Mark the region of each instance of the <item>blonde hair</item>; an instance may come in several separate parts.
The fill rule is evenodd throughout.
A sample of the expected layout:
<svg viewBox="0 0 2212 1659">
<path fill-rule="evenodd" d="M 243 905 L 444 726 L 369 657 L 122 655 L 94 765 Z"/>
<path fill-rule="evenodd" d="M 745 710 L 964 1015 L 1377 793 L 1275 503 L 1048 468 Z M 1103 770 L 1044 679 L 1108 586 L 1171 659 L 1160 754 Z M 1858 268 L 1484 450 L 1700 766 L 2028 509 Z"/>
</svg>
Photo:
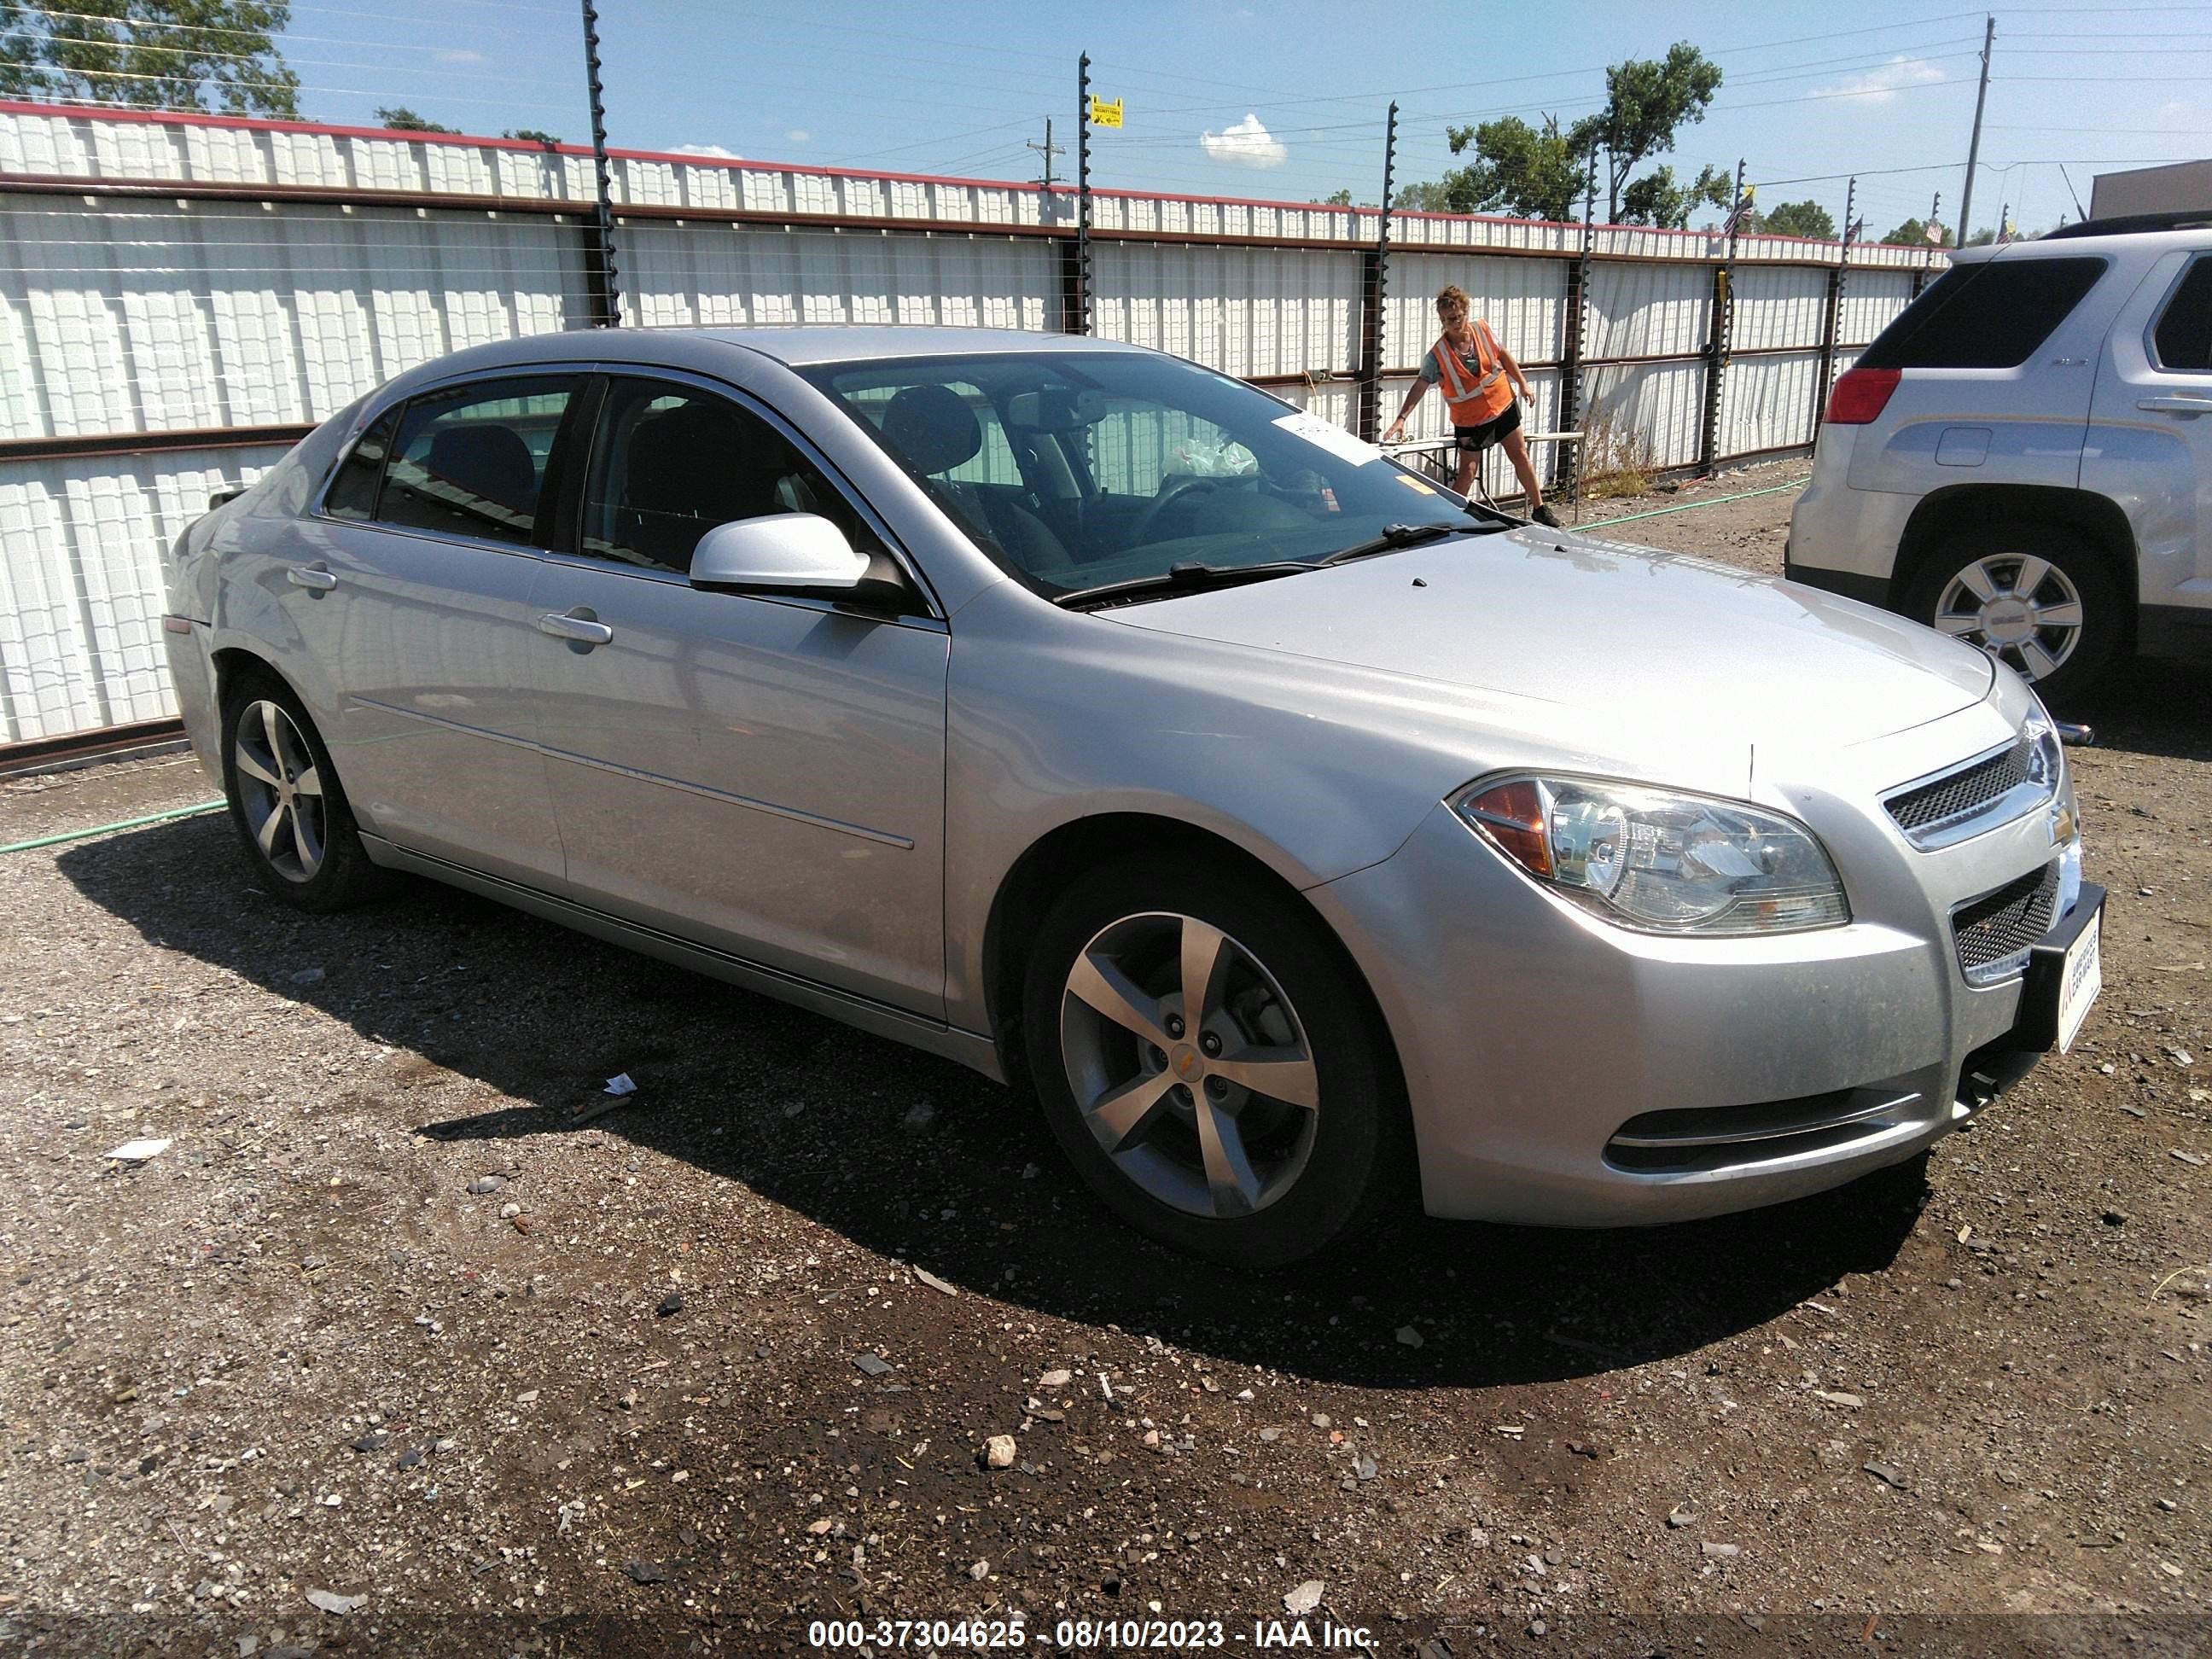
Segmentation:
<svg viewBox="0 0 2212 1659">
<path fill-rule="evenodd" d="M 1436 307 L 1440 313 L 1459 313 L 1471 314 L 1472 307 L 1470 297 L 1463 289 L 1455 284 L 1448 284 L 1439 291 L 1436 297 Z"/>
</svg>

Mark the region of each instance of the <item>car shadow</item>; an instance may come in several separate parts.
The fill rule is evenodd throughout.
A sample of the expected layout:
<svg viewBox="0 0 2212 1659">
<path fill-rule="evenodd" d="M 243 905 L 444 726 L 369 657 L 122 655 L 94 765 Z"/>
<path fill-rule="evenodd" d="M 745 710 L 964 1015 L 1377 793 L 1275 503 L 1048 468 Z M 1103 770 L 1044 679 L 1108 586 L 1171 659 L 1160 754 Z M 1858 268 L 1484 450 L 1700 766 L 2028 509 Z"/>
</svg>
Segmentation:
<svg viewBox="0 0 2212 1659">
<path fill-rule="evenodd" d="M 2151 757 L 2203 762 L 2212 759 L 2212 661 L 2136 659 L 2117 666 L 2094 690 L 2053 711 L 2057 718 L 2091 724 L 2098 747 Z"/>
<path fill-rule="evenodd" d="M 866 1248 L 908 1262 L 998 1304 L 1169 1340 L 1216 1358 L 1346 1384 L 1403 1389 L 1551 1382 L 1683 1353 L 1776 1319 L 1851 1273 L 1880 1271 L 1893 1260 L 1920 1213 L 1924 1158 L 1827 1194 L 1740 1216 L 1652 1229 L 1574 1231 L 1406 1218 L 1349 1259 L 1259 1281 L 1183 1259 L 1126 1231 L 1077 1183 L 1027 1102 L 960 1067 L 450 890 L 419 883 L 392 900 L 335 916 L 299 915 L 251 885 L 222 817 L 188 820 L 68 848 L 57 863 L 81 893 L 165 950 L 183 951 L 344 1021 L 362 1036 L 420 1057 L 380 1068 L 355 1103 L 434 1139 L 526 1142 L 536 1137 L 604 1133 L 746 1187 Z M 617 1071 L 635 1078 L 637 1095 L 585 1126 L 574 1116 Z M 452 1098 L 459 1092 L 496 1095 L 483 1110 L 441 1117 L 427 1100 Z M 564 1196 L 539 1188 L 532 1202 L 557 1216 Z"/>
</svg>

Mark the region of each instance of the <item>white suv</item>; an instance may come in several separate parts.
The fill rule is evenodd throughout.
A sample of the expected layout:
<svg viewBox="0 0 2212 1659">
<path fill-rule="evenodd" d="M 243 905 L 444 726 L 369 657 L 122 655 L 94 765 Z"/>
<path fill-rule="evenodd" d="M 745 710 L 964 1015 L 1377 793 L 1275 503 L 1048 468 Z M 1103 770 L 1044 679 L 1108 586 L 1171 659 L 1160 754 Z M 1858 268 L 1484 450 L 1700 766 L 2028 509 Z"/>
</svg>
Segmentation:
<svg viewBox="0 0 2212 1659">
<path fill-rule="evenodd" d="M 2023 673 L 2048 702 L 2078 692 L 2120 653 L 2212 654 L 2212 215 L 2094 220 L 2028 243 L 1965 251 L 1838 379 L 1817 442 L 1813 478 L 1794 510 L 1786 569 L 1791 579 L 1888 608 L 1976 645 Z"/>
</svg>

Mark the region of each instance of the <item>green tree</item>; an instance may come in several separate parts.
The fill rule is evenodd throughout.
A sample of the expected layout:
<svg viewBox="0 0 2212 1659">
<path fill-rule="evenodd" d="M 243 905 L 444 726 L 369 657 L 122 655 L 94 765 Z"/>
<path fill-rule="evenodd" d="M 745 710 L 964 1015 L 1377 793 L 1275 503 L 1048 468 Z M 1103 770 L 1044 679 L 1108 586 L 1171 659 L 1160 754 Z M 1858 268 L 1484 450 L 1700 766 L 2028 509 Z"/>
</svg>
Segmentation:
<svg viewBox="0 0 2212 1659">
<path fill-rule="evenodd" d="M 374 113 L 379 125 L 389 130 L 434 133 L 457 133 L 459 130 L 431 120 L 418 114 L 408 106 L 379 106 Z"/>
<path fill-rule="evenodd" d="M 1575 149 L 1554 117 L 1547 117 L 1539 129 L 1516 117 L 1506 117 L 1471 127 L 1449 127 L 1446 136 L 1455 155 L 1473 147 L 1479 159 L 1446 174 L 1440 181 L 1451 211 L 1471 213 L 1500 210 L 1520 216 L 1561 222 L 1576 218 L 1575 202 L 1583 191 L 1584 149 Z"/>
<path fill-rule="evenodd" d="M 536 143 L 549 149 L 557 149 L 562 142 L 559 137 L 541 130 L 524 128 L 507 131 L 502 135 L 505 138 Z"/>
<path fill-rule="evenodd" d="M 1834 240 L 1837 234 L 1835 223 L 1828 210 L 1809 199 L 1799 202 L 1780 204 L 1758 218 L 1758 229 L 1770 234 L 1826 240 Z"/>
<path fill-rule="evenodd" d="M 1702 201 L 1729 205 L 1728 183 L 1722 178 L 1717 196 L 1708 184 L 1715 171 L 1708 167 L 1689 186 L 1678 184 L 1665 167 L 1631 181 L 1644 161 L 1672 150 L 1679 128 L 1702 120 L 1722 82 L 1722 70 L 1688 42 L 1678 42 L 1662 59 L 1623 61 L 1607 70 L 1607 99 L 1604 109 L 1564 129 L 1554 115 L 1536 127 L 1516 117 L 1504 117 L 1472 127 L 1449 127 L 1446 135 L 1455 155 L 1472 149 L 1476 160 L 1435 181 L 1445 211 L 1498 210 L 1553 220 L 1573 220 L 1585 185 L 1585 167 L 1593 149 L 1602 149 L 1607 219 L 1680 227 Z"/>
<path fill-rule="evenodd" d="M 1969 235 L 1965 245 L 1969 247 L 1989 246 L 1994 242 L 1996 233 L 1993 228 L 1985 228 Z"/>
<path fill-rule="evenodd" d="M 1881 240 L 1885 243 L 1916 246 L 1949 246 L 1953 245 L 1953 234 L 1948 228 L 1936 226 L 1937 240 L 1931 243 L 1927 223 L 1916 217 L 1910 217 L 1888 232 Z"/>
<path fill-rule="evenodd" d="M 1348 187 L 1340 187 L 1325 198 L 1313 198 L 1315 204 L 1342 206 L 1352 205 L 1352 192 Z"/>
<path fill-rule="evenodd" d="M 1443 180 L 1411 181 L 1396 188 L 1394 193 L 1394 206 L 1401 210 L 1424 212 L 1449 212 L 1453 210 L 1446 185 Z"/>
<path fill-rule="evenodd" d="M 1607 70 L 1607 101 L 1601 112 L 1576 123 L 1567 134 L 1568 147 L 1577 156 L 1585 155 L 1594 143 L 1603 148 L 1608 217 L 1620 219 L 1632 175 L 1646 159 L 1672 151 L 1680 126 L 1701 122 L 1722 82 L 1723 71 L 1687 41 L 1671 46 L 1664 59 L 1625 61 Z"/>
<path fill-rule="evenodd" d="M 18 0 L 0 0 L 0 95 L 111 104 L 145 108 L 297 118 L 299 78 L 285 64 L 274 39 L 289 26 L 289 0 L 71 0 L 49 8 Z"/>
<path fill-rule="evenodd" d="M 1690 215 L 1699 206 L 1708 204 L 1724 210 L 1730 205 L 1732 183 L 1729 176 L 1710 166 L 1704 167 L 1695 179 L 1678 185 L 1670 166 L 1662 165 L 1626 187 L 1620 206 L 1617 222 L 1675 229 L 1686 229 Z"/>
</svg>

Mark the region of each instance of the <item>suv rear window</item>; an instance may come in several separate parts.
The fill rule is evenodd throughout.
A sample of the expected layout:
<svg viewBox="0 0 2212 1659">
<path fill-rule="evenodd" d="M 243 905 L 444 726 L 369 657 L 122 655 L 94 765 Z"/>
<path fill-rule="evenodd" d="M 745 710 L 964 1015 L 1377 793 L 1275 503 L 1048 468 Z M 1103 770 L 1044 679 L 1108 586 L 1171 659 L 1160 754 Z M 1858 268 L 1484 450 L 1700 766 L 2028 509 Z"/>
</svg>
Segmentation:
<svg viewBox="0 0 2212 1659">
<path fill-rule="evenodd" d="M 2008 368 L 2019 366 L 2038 349 L 2095 284 L 2108 265 L 2103 258 L 2005 259 L 2002 257 L 1986 263 L 1953 267 L 1906 308 L 1857 360 L 1860 367 L 1887 368 Z"/>
</svg>

